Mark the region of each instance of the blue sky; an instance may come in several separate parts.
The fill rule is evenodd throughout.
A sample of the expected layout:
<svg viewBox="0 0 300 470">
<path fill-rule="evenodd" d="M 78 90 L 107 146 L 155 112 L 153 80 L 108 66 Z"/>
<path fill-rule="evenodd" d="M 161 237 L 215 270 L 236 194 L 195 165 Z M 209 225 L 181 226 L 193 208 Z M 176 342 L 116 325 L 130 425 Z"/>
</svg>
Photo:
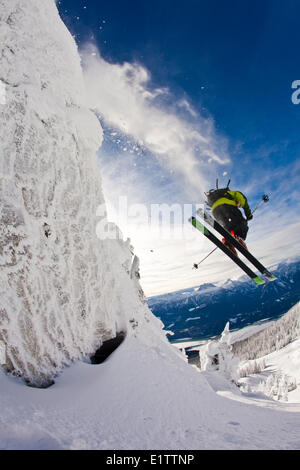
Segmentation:
<svg viewBox="0 0 300 470">
<path fill-rule="evenodd" d="M 105 194 L 109 204 L 116 205 L 119 196 L 126 194 L 132 204 L 203 202 L 203 190 L 214 185 L 216 177 L 225 182 L 230 176 L 233 188 L 245 192 L 253 208 L 263 193 L 270 193 L 270 203 L 258 212 L 251 226 L 249 242 L 269 265 L 287 256 L 299 254 L 299 204 L 300 106 L 292 103 L 292 82 L 300 79 L 299 54 L 297 47 L 300 43 L 299 0 L 238 0 L 134 1 L 59 0 L 57 4 L 63 20 L 74 36 L 81 52 L 89 93 L 90 105 L 97 111 L 104 130 L 104 141 L 98 156 L 102 174 Z M 222 258 L 209 261 L 204 272 L 190 273 L 191 260 L 203 256 L 212 246 L 196 240 L 191 250 L 190 244 L 151 240 L 145 234 L 137 236 L 136 227 L 128 232 L 141 259 L 142 284 L 148 294 L 174 290 L 210 280 L 220 280 L 237 274 L 234 268 Z M 175 263 L 173 254 L 182 251 L 182 255 Z"/>
</svg>

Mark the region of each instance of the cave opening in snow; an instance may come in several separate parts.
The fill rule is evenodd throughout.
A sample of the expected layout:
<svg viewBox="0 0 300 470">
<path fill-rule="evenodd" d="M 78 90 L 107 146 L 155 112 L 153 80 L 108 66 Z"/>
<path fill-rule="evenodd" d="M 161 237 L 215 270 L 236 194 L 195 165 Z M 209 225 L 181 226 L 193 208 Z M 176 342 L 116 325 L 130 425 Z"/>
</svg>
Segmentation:
<svg viewBox="0 0 300 470">
<path fill-rule="evenodd" d="M 103 343 L 95 352 L 90 358 L 92 364 L 99 364 L 104 362 L 119 346 L 123 341 L 124 340 L 126 335 L 125 332 L 122 331 L 118 333 L 115 337 L 105 341 Z"/>
</svg>

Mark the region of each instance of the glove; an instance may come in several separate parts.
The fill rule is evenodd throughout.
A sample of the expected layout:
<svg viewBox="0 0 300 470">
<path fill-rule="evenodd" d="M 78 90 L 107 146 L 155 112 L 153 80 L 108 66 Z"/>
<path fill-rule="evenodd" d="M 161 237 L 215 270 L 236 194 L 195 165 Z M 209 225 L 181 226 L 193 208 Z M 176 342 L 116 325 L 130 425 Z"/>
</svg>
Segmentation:
<svg viewBox="0 0 300 470">
<path fill-rule="evenodd" d="M 253 215 L 251 214 L 247 216 L 247 220 L 249 221 L 253 219 Z"/>
</svg>

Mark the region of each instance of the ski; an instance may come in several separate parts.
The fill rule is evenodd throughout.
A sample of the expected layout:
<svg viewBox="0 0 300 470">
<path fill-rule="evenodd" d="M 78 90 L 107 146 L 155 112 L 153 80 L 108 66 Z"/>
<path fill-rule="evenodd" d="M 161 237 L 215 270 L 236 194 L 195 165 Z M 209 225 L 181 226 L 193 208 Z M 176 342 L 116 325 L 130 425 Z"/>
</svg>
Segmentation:
<svg viewBox="0 0 300 470">
<path fill-rule="evenodd" d="M 209 229 L 202 224 L 199 220 L 192 216 L 188 221 L 197 229 L 207 238 L 212 242 L 219 248 L 229 257 L 257 284 L 263 284 L 266 282 L 262 279 L 247 266 L 241 259 L 234 255 L 234 254 L 227 246 L 223 244 L 221 240 L 214 235 Z"/>
<path fill-rule="evenodd" d="M 242 245 L 221 225 L 210 215 L 201 208 L 197 210 L 197 215 L 198 215 L 219 233 L 248 259 L 248 261 L 252 263 L 268 281 L 273 281 L 277 279 L 263 264 L 259 261 Z"/>
</svg>

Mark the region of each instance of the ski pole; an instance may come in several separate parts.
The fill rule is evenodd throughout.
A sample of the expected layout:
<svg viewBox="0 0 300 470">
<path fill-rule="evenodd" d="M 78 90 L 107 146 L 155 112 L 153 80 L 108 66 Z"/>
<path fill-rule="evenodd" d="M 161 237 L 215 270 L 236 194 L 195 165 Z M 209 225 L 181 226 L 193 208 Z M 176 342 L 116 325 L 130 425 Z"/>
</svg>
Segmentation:
<svg viewBox="0 0 300 470">
<path fill-rule="evenodd" d="M 255 208 L 252 212 L 251 214 L 253 215 L 253 214 L 264 201 L 265 203 L 269 201 L 269 196 L 265 194 L 265 195 L 262 196 L 262 199 Z M 203 258 L 200 262 L 196 263 L 194 263 L 193 268 L 194 269 L 198 269 L 198 266 L 205 260 L 215 251 L 217 250 L 217 247 L 215 247 L 210 253 Z"/>
<path fill-rule="evenodd" d="M 196 263 L 194 263 L 193 268 L 194 269 L 198 269 L 199 264 L 200 264 L 206 259 L 215 251 L 216 251 L 218 247 L 215 247 L 210 253 L 203 258 L 200 262 Z"/>
<path fill-rule="evenodd" d="M 252 212 L 252 216 L 253 214 L 264 201 L 265 203 L 269 201 L 269 197 L 268 195 L 264 195 L 263 194 L 262 199 Z"/>
</svg>

